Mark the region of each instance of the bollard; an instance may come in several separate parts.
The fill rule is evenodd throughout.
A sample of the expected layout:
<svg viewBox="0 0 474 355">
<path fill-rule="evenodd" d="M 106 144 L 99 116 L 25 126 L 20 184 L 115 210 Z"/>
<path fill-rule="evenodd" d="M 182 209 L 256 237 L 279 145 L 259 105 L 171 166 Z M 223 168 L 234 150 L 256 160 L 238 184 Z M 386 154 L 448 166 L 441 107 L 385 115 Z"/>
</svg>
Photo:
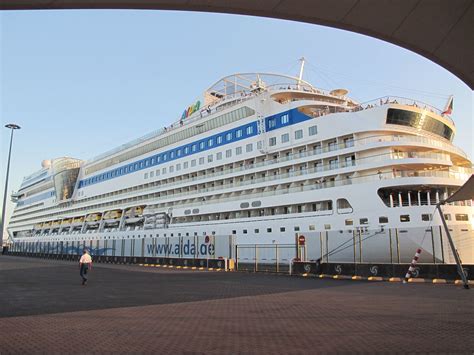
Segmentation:
<svg viewBox="0 0 474 355">
<path fill-rule="evenodd" d="M 416 265 L 422 250 L 420 249 L 422 248 L 418 248 L 413 259 L 412 260 L 411 264 L 405 276 L 403 283 L 407 283 L 412 274 L 415 270 Z"/>
</svg>

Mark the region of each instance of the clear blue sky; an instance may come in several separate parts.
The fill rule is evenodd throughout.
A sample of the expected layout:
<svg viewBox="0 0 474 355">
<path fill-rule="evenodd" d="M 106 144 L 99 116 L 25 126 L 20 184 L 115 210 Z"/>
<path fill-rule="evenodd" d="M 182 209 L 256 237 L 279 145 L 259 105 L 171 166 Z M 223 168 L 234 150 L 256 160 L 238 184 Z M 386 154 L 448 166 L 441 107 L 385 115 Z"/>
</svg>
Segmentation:
<svg viewBox="0 0 474 355">
<path fill-rule="evenodd" d="M 15 135 L 9 191 L 17 190 L 23 177 L 39 169 L 41 160 L 62 156 L 86 159 L 175 121 L 186 107 L 200 97 L 205 89 L 221 77 L 235 72 L 254 71 L 276 72 L 297 75 L 299 57 L 306 56 L 308 63 L 304 78 L 318 87 L 328 89 L 343 87 L 350 90 L 350 96 L 362 102 L 385 95 L 395 95 L 413 98 L 443 108 L 450 93 L 454 95 L 454 119 L 458 129 L 455 143 L 473 157 L 473 92 L 461 81 L 443 68 L 412 52 L 376 39 L 336 29 L 288 21 L 232 15 L 162 11 L 0 11 L 1 73 L 0 81 L 1 153 L 1 195 L 3 193 L 9 133 L 4 124 L 13 122 L 23 126 Z"/>
</svg>

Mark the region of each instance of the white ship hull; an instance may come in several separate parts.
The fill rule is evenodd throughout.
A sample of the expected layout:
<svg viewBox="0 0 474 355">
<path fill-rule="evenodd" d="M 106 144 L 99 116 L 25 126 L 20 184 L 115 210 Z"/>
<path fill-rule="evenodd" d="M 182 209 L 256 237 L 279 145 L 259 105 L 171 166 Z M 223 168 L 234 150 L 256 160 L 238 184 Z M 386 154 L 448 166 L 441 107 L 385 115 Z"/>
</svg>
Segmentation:
<svg viewBox="0 0 474 355">
<path fill-rule="evenodd" d="M 218 256 L 230 257 L 234 245 L 294 245 L 297 237 L 303 235 L 307 240 L 304 257 L 312 260 L 321 259 L 340 262 L 409 262 L 419 246 L 424 250 L 420 262 L 454 263 L 434 207 L 455 191 L 472 175 L 471 163 L 465 153 L 451 143 L 455 131 L 454 122 L 434 109 L 387 98 L 363 107 L 344 96 L 345 90 L 325 93 L 296 78 L 260 74 L 250 87 L 238 86 L 237 80 L 250 74 L 243 74 L 215 84 L 207 93 L 207 107 L 192 114 L 173 126 L 133 142 L 86 162 L 71 161 L 68 157 L 54 160 L 51 166 L 27 178 L 15 196 L 17 206 L 8 228 L 11 238 L 18 246 L 38 243 L 88 245 L 100 250 L 105 241 L 123 241 L 122 256 L 147 256 L 147 245 L 156 245 L 170 238 L 181 238 L 181 244 L 188 238 L 212 236 L 219 240 L 233 240 Z M 442 207 L 464 263 L 474 263 L 474 208 L 471 200 Z M 93 217 L 95 223 L 86 222 L 80 227 L 58 233 L 40 228 L 42 223 L 89 216 Z M 124 210 L 121 220 L 96 220 L 111 210 Z M 265 79 L 279 82 L 274 85 L 263 85 Z M 124 213 L 131 209 L 137 210 L 128 218 Z M 290 81 L 284 85 L 276 79 Z M 135 248 L 135 241 L 144 245 Z"/>
</svg>

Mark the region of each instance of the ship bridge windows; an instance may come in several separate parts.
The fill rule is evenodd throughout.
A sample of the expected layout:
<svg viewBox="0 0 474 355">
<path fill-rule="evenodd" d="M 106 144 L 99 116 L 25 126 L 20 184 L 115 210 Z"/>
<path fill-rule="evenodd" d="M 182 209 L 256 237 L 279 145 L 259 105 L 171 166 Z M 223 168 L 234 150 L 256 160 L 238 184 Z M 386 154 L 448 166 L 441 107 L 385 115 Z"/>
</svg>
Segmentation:
<svg viewBox="0 0 474 355">
<path fill-rule="evenodd" d="M 452 129 L 445 124 L 438 120 L 432 117 L 425 113 L 422 113 L 405 110 L 389 108 L 387 114 L 386 123 L 389 124 L 401 125 L 411 127 L 416 129 L 428 131 L 429 132 L 440 136 L 451 141 L 453 139 L 454 133 Z"/>
</svg>

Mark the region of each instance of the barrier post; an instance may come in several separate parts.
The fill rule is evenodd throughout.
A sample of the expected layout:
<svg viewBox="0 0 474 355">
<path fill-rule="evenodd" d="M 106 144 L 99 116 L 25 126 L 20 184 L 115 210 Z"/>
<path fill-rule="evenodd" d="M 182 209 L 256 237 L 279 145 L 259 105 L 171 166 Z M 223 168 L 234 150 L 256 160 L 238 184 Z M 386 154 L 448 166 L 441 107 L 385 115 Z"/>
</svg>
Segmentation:
<svg viewBox="0 0 474 355">
<path fill-rule="evenodd" d="M 411 264 L 405 276 L 405 278 L 403 282 L 404 283 L 408 282 L 408 280 L 411 276 L 412 274 L 415 270 L 416 265 L 422 250 L 419 248 L 418 248 L 413 259 L 412 260 Z"/>
</svg>

